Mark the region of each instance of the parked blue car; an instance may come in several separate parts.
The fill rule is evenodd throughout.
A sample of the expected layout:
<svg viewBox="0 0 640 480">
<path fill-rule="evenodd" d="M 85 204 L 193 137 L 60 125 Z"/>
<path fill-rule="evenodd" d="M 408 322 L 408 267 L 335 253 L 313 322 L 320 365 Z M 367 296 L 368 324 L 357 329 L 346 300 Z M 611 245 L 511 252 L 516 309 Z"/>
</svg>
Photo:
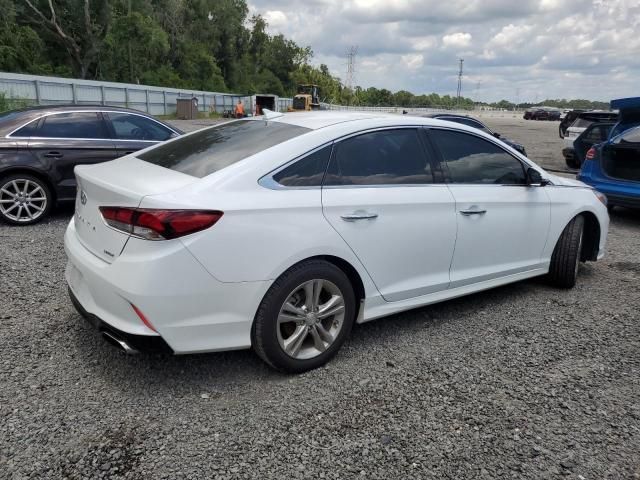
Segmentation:
<svg viewBox="0 0 640 480">
<path fill-rule="evenodd" d="M 607 196 L 610 211 L 614 206 L 634 208 L 640 208 L 640 97 L 611 100 L 611 108 L 619 110 L 619 120 L 612 128 L 606 141 L 592 146 L 585 155 L 585 159 L 577 178 L 587 184 L 592 186 Z M 588 136 L 587 130 L 583 136 Z"/>
</svg>

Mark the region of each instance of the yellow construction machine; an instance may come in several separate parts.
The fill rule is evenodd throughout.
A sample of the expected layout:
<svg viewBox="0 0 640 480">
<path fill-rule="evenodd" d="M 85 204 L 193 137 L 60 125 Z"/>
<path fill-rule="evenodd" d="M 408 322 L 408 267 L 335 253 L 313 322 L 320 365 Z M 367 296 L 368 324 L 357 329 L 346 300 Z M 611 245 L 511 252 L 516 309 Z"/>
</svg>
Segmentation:
<svg viewBox="0 0 640 480">
<path fill-rule="evenodd" d="M 318 85 L 312 84 L 302 84 L 298 86 L 297 91 L 298 93 L 294 96 L 291 107 L 289 107 L 288 111 L 307 111 L 320 109 L 319 93 L 319 89 Z"/>
</svg>

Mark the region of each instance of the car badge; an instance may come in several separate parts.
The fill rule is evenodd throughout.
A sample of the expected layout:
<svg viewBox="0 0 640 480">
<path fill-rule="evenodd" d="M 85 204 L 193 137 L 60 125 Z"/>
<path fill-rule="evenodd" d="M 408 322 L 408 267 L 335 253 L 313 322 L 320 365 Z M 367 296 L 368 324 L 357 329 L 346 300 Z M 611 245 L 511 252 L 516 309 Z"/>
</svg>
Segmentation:
<svg viewBox="0 0 640 480">
<path fill-rule="evenodd" d="M 87 197 L 84 191 L 82 190 L 81 189 L 80 196 L 80 200 L 82 205 L 86 205 L 87 201 Z"/>
</svg>

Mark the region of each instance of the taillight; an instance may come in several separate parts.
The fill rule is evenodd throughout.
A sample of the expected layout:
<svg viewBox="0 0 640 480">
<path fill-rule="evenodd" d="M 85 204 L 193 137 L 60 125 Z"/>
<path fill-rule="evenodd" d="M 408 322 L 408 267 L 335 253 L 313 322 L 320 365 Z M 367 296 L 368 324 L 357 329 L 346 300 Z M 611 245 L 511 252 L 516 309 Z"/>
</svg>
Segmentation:
<svg viewBox="0 0 640 480">
<path fill-rule="evenodd" d="M 585 159 L 590 160 L 594 159 L 596 156 L 596 149 L 593 147 L 591 147 L 587 152 L 585 156 Z"/>
<path fill-rule="evenodd" d="M 106 206 L 99 208 L 106 223 L 114 229 L 148 240 L 164 240 L 176 238 L 212 227 L 222 216 L 223 212 L 218 211 L 170 209 L 150 209 Z"/>
</svg>

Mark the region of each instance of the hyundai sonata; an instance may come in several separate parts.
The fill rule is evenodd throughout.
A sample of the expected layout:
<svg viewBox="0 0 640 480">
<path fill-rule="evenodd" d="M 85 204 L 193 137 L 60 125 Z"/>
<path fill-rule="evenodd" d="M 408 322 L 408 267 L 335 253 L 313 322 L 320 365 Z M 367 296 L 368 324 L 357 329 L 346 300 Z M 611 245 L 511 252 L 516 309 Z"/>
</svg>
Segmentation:
<svg viewBox="0 0 640 480">
<path fill-rule="evenodd" d="M 565 289 L 574 286 L 580 261 L 595 261 L 603 256 L 609 220 L 603 195 L 578 181 L 551 175 L 494 137 L 460 124 L 419 117 L 326 112 L 278 114 L 268 112 L 265 118 L 235 121 L 208 128 L 107 163 L 75 167 L 78 189 L 75 214 L 64 236 L 68 262 L 66 277 L 74 305 L 113 343 L 127 351 L 158 350 L 179 354 L 250 348 L 277 370 L 299 372 L 320 366 L 334 356 L 356 323 L 544 274 L 552 284 Z"/>
</svg>

